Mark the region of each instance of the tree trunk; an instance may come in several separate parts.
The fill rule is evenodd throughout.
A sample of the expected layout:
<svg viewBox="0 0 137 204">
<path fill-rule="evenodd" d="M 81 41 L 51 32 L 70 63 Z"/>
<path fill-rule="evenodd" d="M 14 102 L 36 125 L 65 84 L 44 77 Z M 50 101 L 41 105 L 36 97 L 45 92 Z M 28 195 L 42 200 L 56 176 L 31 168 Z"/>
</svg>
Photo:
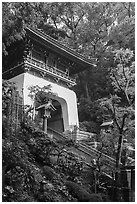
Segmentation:
<svg viewBox="0 0 137 204">
<path fill-rule="evenodd" d="M 88 87 L 88 84 L 89 83 L 85 82 L 85 89 L 86 97 L 89 101 L 90 99 L 89 91 Z"/>
<path fill-rule="evenodd" d="M 122 148 L 122 144 L 123 140 L 122 142 L 123 138 L 123 134 L 121 133 L 119 137 L 118 146 L 116 157 L 116 168 L 119 168 L 120 161 Z"/>
<path fill-rule="evenodd" d="M 128 115 L 127 114 L 127 113 L 123 115 L 123 117 L 121 126 L 120 128 L 118 124 L 119 130 L 119 134 L 118 147 L 116 157 L 116 168 L 119 168 L 120 161 L 122 148 L 123 136 L 123 129 L 125 124 L 125 120 Z"/>
</svg>

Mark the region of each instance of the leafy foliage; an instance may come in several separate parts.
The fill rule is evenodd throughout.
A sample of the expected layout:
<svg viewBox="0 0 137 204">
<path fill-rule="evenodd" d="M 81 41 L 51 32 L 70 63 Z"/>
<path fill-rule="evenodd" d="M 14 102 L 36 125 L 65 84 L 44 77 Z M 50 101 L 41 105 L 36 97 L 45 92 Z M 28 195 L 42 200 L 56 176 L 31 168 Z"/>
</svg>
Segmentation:
<svg viewBox="0 0 137 204">
<path fill-rule="evenodd" d="M 116 67 L 111 68 L 111 80 L 112 84 L 114 87 L 115 95 L 108 99 L 109 98 L 103 99 L 101 99 L 101 103 L 104 111 L 104 114 L 108 114 L 114 122 L 115 124 L 115 133 L 117 128 L 118 135 L 118 139 L 117 144 L 118 144 L 116 158 L 116 166 L 118 167 L 120 160 L 122 148 L 122 140 L 124 136 L 127 136 L 127 139 L 132 137 L 132 136 L 128 130 L 128 125 L 129 123 L 133 125 L 131 129 L 134 129 L 133 120 L 134 122 L 134 96 L 135 98 L 134 91 L 135 83 L 134 79 L 135 75 L 134 73 L 135 71 L 134 67 L 133 52 L 127 49 L 125 50 L 122 49 L 115 51 L 115 55 L 114 58 L 116 62 Z M 127 130 L 129 134 L 124 134 L 126 133 Z M 132 142 L 134 145 L 134 140 Z"/>
<path fill-rule="evenodd" d="M 43 104 L 47 102 L 48 102 L 48 101 L 50 98 L 50 96 L 55 96 L 56 94 L 57 93 L 53 93 L 51 89 L 52 88 L 51 85 L 43 86 L 45 87 L 40 87 L 37 85 L 35 86 L 33 86 L 29 87 L 30 93 L 29 92 L 29 97 L 33 100 L 34 104 L 35 107 L 39 107 L 38 106 Z"/>
</svg>

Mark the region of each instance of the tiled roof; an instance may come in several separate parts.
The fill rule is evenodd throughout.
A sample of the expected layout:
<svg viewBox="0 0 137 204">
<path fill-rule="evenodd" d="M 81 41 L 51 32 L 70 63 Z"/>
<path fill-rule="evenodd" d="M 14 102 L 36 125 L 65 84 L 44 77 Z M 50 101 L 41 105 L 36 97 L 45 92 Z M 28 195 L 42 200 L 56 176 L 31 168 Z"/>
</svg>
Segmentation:
<svg viewBox="0 0 137 204">
<path fill-rule="evenodd" d="M 89 59 L 78 53 L 69 47 L 66 46 L 62 44 L 58 41 L 41 31 L 41 30 L 29 28 L 27 27 L 26 29 L 27 33 L 34 36 L 38 38 L 42 41 L 43 41 L 43 45 L 45 41 L 45 45 L 47 46 L 54 51 L 55 51 L 63 55 L 68 58 L 69 58 L 73 61 L 77 63 L 81 66 L 81 68 L 79 67 L 80 69 L 84 69 L 90 67 L 96 67 L 95 63 L 95 59 Z"/>
</svg>

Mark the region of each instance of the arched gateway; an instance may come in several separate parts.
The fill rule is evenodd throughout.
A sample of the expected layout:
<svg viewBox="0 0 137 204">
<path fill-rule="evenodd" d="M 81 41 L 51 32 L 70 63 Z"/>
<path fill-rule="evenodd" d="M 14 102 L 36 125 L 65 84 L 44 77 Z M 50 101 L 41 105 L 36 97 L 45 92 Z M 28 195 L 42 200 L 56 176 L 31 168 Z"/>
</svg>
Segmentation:
<svg viewBox="0 0 137 204">
<path fill-rule="evenodd" d="M 70 77 L 75 74 L 82 71 L 87 68 L 93 66 L 91 61 L 76 53 L 71 49 L 61 44 L 57 41 L 44 33 L 38 30 L 34 30 L 26 27 L 26 34 L 24 39 L 18 41 L 12 44 L 8 48 L 9 54 L 6 59 L 2 60 L 7 63 L 3 63 L 3 79 L 9 79 L 17 84 L 20 95 L 23 95 L 24 105 L 31 105 L 33 102 L 29 96 L 30 92 L 29 87 L 38 85 L 41 88 L 48 85 L 51 85 L 51 91 L 56 94 L 50 95 L 53 102 L 53 106 L 57 109 L 53 114 L 51 111 L 51 118 L 48 119 L 47 125 L 52 128 L 60 132 L 63 132 L 71 129 L 72 130 L 74 126 L 79 126 L 77 106 L 77 100 L 75 92 L 70 88 L 75 85 L 75 80 Z"/>
</svg>

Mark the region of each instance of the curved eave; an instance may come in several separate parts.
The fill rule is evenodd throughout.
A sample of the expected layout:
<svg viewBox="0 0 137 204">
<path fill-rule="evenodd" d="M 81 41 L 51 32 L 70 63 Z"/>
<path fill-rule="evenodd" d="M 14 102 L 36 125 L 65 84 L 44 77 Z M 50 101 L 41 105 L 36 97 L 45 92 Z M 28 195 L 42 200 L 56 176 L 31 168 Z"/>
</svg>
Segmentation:
<svg viewBox="0 0 137 204">
<path fill-rule="evenodd" d="M 76 63 L 78 66 L 70 70 L 70 74 L 74 74 L 82 71 L 87 68 L 96 66 L 96 65 L 92 63 L 92 61 L 77 53 L 71 49 L 63 45 L 56 40 L 51 37 L 48 35 L 44 33 L 37 30 L 31 29 L 27 27 L 26 30 L 27 33 L 30 38 L 37 41 L 43 45 L 44 45 L 53 51 L 58 53 Z"/>
</svg>

